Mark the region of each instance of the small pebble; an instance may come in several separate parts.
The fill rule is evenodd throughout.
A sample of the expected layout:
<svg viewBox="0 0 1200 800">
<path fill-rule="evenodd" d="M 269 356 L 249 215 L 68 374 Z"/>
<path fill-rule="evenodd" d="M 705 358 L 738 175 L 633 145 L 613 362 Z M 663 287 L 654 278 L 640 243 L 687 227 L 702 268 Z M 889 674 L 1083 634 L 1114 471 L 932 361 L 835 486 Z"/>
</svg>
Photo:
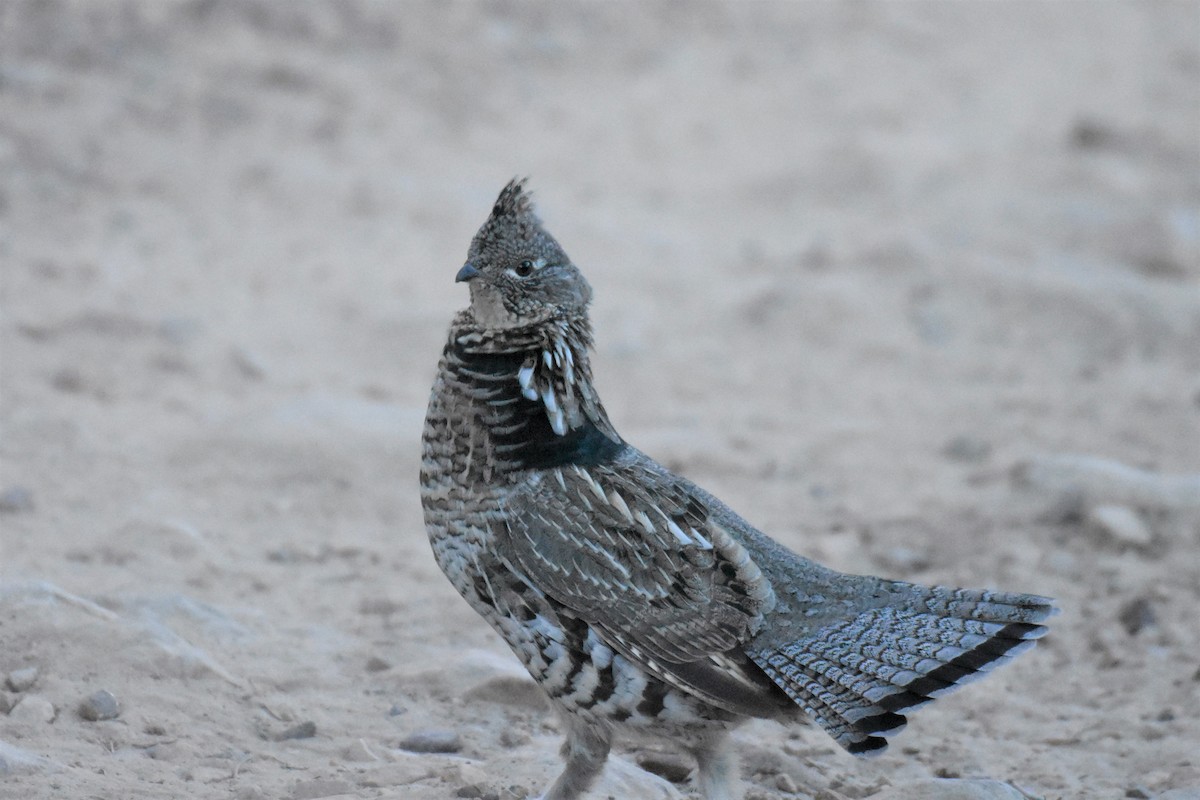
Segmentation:
<svg viewBox="0 0 1200 800">
<path fill-rule="evenodd" d="M 1081 118 L 1075 122 L 1068 135 L 1069 143 L 1076 148 L 1083 150 L 1107 149 L 1117 147 L 1122 143 L 1123 137 L 1113 128 L 1105 122 L 1092 118 Z"/>
<path fill-rule="evenodd" d="M 490 775 L 482 769 L 474 765 L 460 762 L 448 765 L 439 771 L 439 775 L 444 781 L 457 785 L 484 785 L 488 780 Z"/>
<path fill-rule="evenodd" d="M 454 753 L 461 750 L 462 744 L 460 737 L 455 731 L 438 729 L 428 729 L 413 732 L 399 743 L 399 748 L 416 753 Z"/>
<path fill-rule="evenodd" d="M 343 759 L 347 761 L 365 763 L 380 761 L 380 757 L 373 752 L 364 740 L 360 739 L 343 749 L 341 753 Z"/>
<path fill-rule="evenodd" d="M 647 751 L 637 754 L 636 761 L 641 768 L 664 779 L 673 783 L 681 783 L 686 781 L 692 770 L 692 763 L 679 754 Z"/>
<path fill-rule="evenodd" d="M 6 488 L 0 492 L 0 512 L 9 513 L 17 513 L 33 510 L 33 499 L 31 491 L 23 486 L 15 485 Z"/>
<path fill-rule="evenodd" d="M 106 690 L 98 690 L 79 704 L 78 711 L 79 716 L 88 721 L 99 721 L 115 719 L 120 715 L 121 711 L 119 702 L 113 694 Z"/>
<path fill-rule="evenodd" d="M 57 711 L 52 703 L 44 697 L 34 694 L 27 694 L 8 712 L 8 719 L 14 722 L 19 722 L 43 724 L 53 723 L 57 715 Z"/>
<path fill-rule="evenodd" d="M 176 742 L 163 742 L 151 745 L 144 750 L 146 756 L 152 759 L 157 760 L 171 762 L 179 762 L 187 760 L 190 757 L 194 757 L 194 754 L 182 747 Z"/>
<path fill-rule="evenodd" d="M 786 773 L 781 773 L 776 776 L 776 788 L 785 793 L 794 794 L 798 792 L 798 786 L 792 777 Z"/>
<path fill-rule="evenodd" d="M 366 672 L 373 673 L 386 671 L 392 667 L 391 664 L 383 659 L 376 656 L 371 656 L 367 661 L 365 665 Z"/>
<path fill-rule="evenodd" d="M 531 740 L 530 735 L 526 732 L 510 728 L 505 728 L 501 733 L 499 739 L 501 745 L 507 748 L 514 748 L 528 744 Z"/>
<path fill-rule="evenodd" d="M 305 721 L 289 728 L 278 734 L 274 738 L 275 741 L 295 740 L 313 738 L 316 734 L 316 726 L 314 721 Z"/>
<path fill-rule="evenodd" d="M 1087 521 L 1117 544 L 1135 548 L 1143 548 L 1153 544 L 1153 535 L 1137 512 L 1127 506 L 1115 505 L 1101 505 L 1093 508 L 1087 513 Z"/>
<path fill-rule="evenodd" d="M 547 704 L 546 695 L 538 685 L 526 676 L 499 675 L 491 677 L 472 687 L 463 694 L 466 699 L 474 701 L 480 700 L 508 705 L 523 706 L 533 709 L 545 709 Z"/>
<path fill-rule="evenodd" d="M 32 666 L 12 671 L 8 676 L 6 682 L 8 688 L 15 692 L 24 692 L 33 686 L 37 679 L 39 674 L 39 670 L 36 666 Z"/>
<path fill-rule="evenodd" d="M 1119 611 L 1118 619 L 1128 634 L 1136 635 L 1146 628 L 1151 627 L 1157 624 L 1157 615 L 1149 599 L 1143 597 L 1139 597 L 1125 603 Z"/>
<path fill-rule="evenodd" d="M 446 764 L 442 769 L 438 770 L 438 776 L 444 781 L 466 784 L 471 783 L 487 783 L 488 773 L 477 766 L 463 762 L 458 762 L 453 764 Z"/>
</svg>

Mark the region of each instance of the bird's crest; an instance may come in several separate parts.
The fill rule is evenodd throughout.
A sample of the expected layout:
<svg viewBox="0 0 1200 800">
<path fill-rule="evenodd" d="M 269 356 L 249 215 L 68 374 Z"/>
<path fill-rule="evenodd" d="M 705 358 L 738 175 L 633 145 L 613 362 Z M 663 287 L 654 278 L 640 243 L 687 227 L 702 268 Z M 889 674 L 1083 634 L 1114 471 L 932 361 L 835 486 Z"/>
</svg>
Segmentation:
<svg viewBox="0 0 1200 800">
<path fill-rule="evenodd" d="M 488 232 L 494 235 L 502 234 L 508 237 L 514 236 L 519 239 L 530 240 L 541 230 L 541 221 L 536 214 L 531 193 L 525 189 L 528 178 L 513 178 L 501 191 L 494 204 L 490 215 L 481 233 Z"/>
</svg>

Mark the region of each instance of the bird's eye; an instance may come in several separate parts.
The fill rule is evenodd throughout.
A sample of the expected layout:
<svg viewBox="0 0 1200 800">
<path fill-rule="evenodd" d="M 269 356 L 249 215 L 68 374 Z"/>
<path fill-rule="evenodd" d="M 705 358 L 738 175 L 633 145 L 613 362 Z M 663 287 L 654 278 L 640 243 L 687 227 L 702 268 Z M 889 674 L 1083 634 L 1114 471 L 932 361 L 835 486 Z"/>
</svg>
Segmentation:
<svg viewBox="0 0 1200 800">
<path fill-rule="evenodd" d="M 528 277 L 534 271 L 535 265 L 531 260 L 524 260 L 515 267 L 515 273 L 520 277 Z"/>
</svg>

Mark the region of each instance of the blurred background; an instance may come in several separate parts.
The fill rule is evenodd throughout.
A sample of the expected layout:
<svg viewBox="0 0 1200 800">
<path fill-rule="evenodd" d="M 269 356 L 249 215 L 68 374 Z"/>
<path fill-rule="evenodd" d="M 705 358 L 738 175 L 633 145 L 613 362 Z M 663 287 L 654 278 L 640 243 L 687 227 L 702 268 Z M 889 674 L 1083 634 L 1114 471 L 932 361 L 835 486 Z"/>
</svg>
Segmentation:
<svg viewBox="0 0 1200 800">
<path fill-rule="evenodd" d="M 554 769 L 554 724 L 537 702 L 460 704 L 461 687 L 512 679 L 505 649 L 453 594 L 428 555 L 415 486 L 424 405 L 450 317 L 467 299 L 452 279 L 499 189 L 514 175 L 530 175 L 543 220 L 594 285 L 598 387 L 625 438 L 704 485 L 787 545 L 842 569 L 1055 594 L 1066 610 L 1054 637 L 990 688 L 917 716 L 907 755 L 871 768 L 840 759 L 816 733 L 752 727 L 742 744 L 757 791 L 781 793 L 811 765 L 845 797 L 864 797 L 950 771 L 1024 781 L 1038 797 L 1150 796 L 1199 783 L 1194 609 L 1200 586 L 1197 471 L 1200 458 L 1200 5 L 1194 2 L 818 3 L 129 2 L 0 0 L 0 674 L 36 667 L 36 683 L 0 694 L 11 724 L 0 736 L 0 764 L 24 797 L 47 796 L 47 773 L 70 791 L 94 790 L 98 766 L 123 792 L 148 776 L 171 791 L 319 796 L 295 781 L 332 781 L 342 794 L 408 783 L 403 797 L 446 797 L 446 787 L 538 788 Z M 454 728 L 483 779 L 433 755 L 411 760 L 397 741 L 434 723 Z M 80 719 L 76 702 L 103 687 L 123 700 L 122 724 Z M 283 728 L 314 720 L 318 736 L 275 742 Z M 1090 480 L 1112 466 L 1120 492 L 1095 495 Z M 753 753 L 793 747 L 786 764 Z"/>
</svg>

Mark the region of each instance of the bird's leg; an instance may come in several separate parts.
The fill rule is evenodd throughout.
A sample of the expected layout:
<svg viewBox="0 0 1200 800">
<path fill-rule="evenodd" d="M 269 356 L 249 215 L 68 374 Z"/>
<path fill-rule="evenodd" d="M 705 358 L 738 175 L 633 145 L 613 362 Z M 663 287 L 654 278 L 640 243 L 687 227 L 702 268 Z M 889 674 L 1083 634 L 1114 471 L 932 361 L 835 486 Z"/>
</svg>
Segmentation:
<svg viewBox="0 0 1200 800">
<path fill-rule="evenodd" d="M 611 732 L 604 727 L 575 717 L 564 716 L 567 728 L 567 737 L 560 752 L 566 763 L 564 769 L 547 792 L 542 796 L 541 800 L 578 800 L 600 773 L 607 759 L 611 745 Z"/>
<path fill-rule="evenodd" d="M 738 800 L 743 796 L 739 790 L 738 767 L 736 756 L 730 747 L 726 735 L 721 734 L 692 749 L 692 753 L 697 760 L 698 768 L 695 779 L 698 789 L 705 800 Z"/>
</svg>

